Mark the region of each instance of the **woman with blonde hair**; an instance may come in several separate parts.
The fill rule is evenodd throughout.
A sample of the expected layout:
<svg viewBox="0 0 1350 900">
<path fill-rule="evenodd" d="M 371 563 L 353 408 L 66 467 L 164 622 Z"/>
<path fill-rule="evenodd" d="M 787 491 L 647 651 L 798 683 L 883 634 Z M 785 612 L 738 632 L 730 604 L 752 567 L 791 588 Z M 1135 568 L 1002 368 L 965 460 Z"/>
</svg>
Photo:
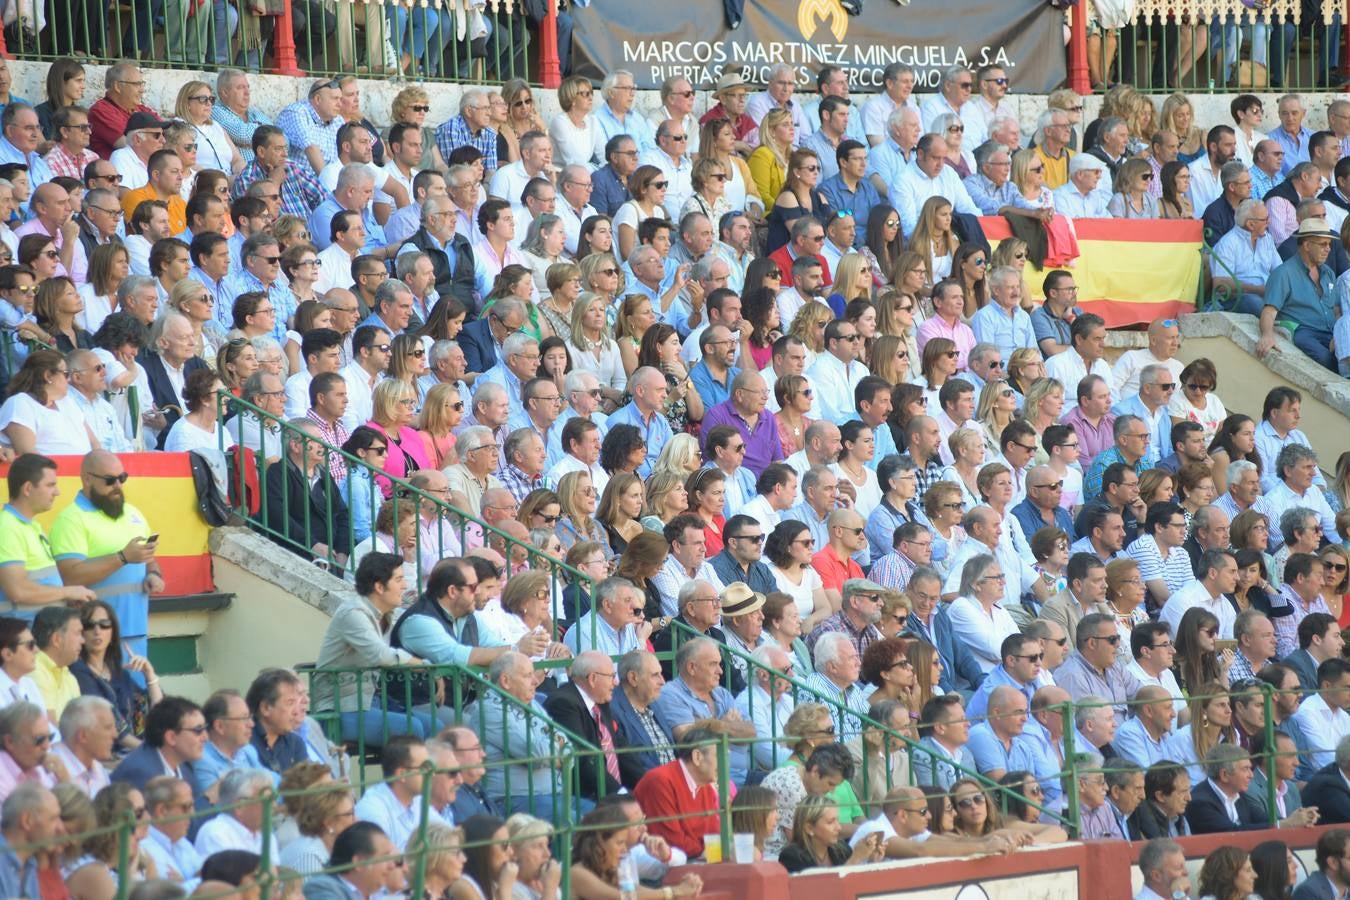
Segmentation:
<svg viewBox="0 0 1350 900">
<path fill-rule="evenodd" d="M 775 108 L 766 112 L 760 124 L 759 135 L 760 146 L 751 153 L 748 163 L 758 195 L 763 199 L 766 216 L 770 214 L 788 178 L 789 159 L 796 135 L 791 112 L 785 109 Z"/>
<path fill-rule="evenodd" d="M 726 188 L 729 177 L 728 164 L 720 160 L 701 157 L 692 167 L 691 181 L 694 192 L 685 203 L 678 216 L 678 221 L 683 221 L 684 217 L 692 213 L 701 213 L 709 218 L 715 229 L 723 216 L 732 209 L 726 194 Z"/>
<path fill-rule="evenodd" d="M 568 472 L 559 480 L 556 491 L 562 516 L 555 529 L 564 549 L 569 549 L 579 541 L 594 541 L 604 548 L 607 558 L 615 556 L 602 526 L 594 517 L 597 506 L 597 493 L 589 473 L 585 471 Z"/>
<path fill-rule="evenodd" d="M 176 96 L 175 107 L 175 116 L 190 126 L 197 136 L 197 161 L 200 169 L 213 169 L 232 175 L 237 174 L 245 167 L 245 161 L 237 147 L 221 125 L 213 120 L 212 114 L 217 99 L 210 85 L 201 80 L 189 80 L 180 87 Z"/>
<path fill-rule="evenodd" d="M 294 215 L 284 214 L 276 219 L 271 230 L 279 244 L 279 250 L 283 253 L 294 245 L 311 242 L 311 238 L 306 221 Z"/>
<path fill-rule="evenodd" d="M 435 139 L 435 129 L 425 124 L 430 110 L 430 98 L 428 92 L 422 87 L 415 85 L 409 85 L 398 92 L 391 102 L 390 123 L 415 126 L 421 134 L 423 151 L 421 163 L 416 167 L 418 171 L 431 169 L 444 172 L 449 167 L 441 155 Z"/>
<path fill-rule="evenodd" d="M 816 356 L 824 351 L 824 327 L 836 316 L 828 305 L 814 301 L 805 303 L 797 313 L 789 329 L 788 333 L 802 340 L 807 349 L 806 365 L 809 369 Z"/>
<path fill-rule="evenodd" d="M 941 196 L 934 196 L 927 199 L 922 206 L 914 231 L 909 240 L 908 248 L 919 254 L 927 269 L 925 287 L 929 289 L 939 281 L 952 275 L 952 259 L 961 243 L 952 229 L 952 202 Z"/>
<path fill-rule="evenodd" d="M 916 337 L 918 324 L 922 316 L 916 293 L 904 288 L 893 288 L 883 292 L 876 300 L 877 318 L 877 329 L 880 334 L 899 337 L 908 353 L 909 367 L 916 366 L 920 358 Z M 905 278 L 912 281 L 916 280 L 921 283 L 928 270 L 916 253 L 906 251 L 902 256 L 911 258 L 913 264 Z"/>
<path fill-rule="evenodd" d="M 432 822 L 427 824 L 421 845 L 426 851 L 423 886 L 424 896 L 430 900 L 454 898 L 459 885 L 467 885 L 463 878 L 465 865 L 467 858 L 463 848 L 465 840 L 462 828 L 449 826 L 441 822 Z M 557 887 L 550 881 L 539 881 L 534 888 L 526 888 L 535 892 L 531 896 L 546 900 L 555 900 Z M 409 853 L 415 853 L 420 848 L 415 836 L 408 847 Z M 518 870 L 518 879 L 515 884 L 515 889 L 525 887 L 522 870 Z M 547 894 L 542 891 L 553 884 L 553 892 Z"/>
<path fill-rule="evenodd" d="M 406 380 L 398 378 L 387 378 L 375 386 L 372 401 L 372 416 L 366 425 L 385 437 L 388 443 L 388 452 L 383 471 L 394 478 L 403 479 L 420 469 L 429 468 L 430 462 L 423 439 L 413 427 L 418 391 Z M 383 476 L 376 478 L 386 499 L 392 494 L 392 482 Z"/>
<path fill-rule="evenodd" d="M 547 134 L 547 128 L 541 116 L 530 86 L 526 80 L 521 78 L 514 78 L 505 82 L 502 86 L 500 94 L 508 109 L 508 119 L 496 129 L 500 137 L 505 141 L 507 149 L 506 162 L 515 162 L 520 159 L 519 138 L 529 131 L 537 131 Z M 499 165 L 505 165 L 503 161 L 499 160 Z"/>
<path fill-rule="evenodd" d="M 553 144 L 554 152 L 554 164 L 560 167 L 568 165 L 583 165 L 589 170 L 595 168 L 590 164 L 597 145 L 603 144 L 604 140 L 600 127 L 593 113 L 594 105 L 594 89 L 587 78 L 577 75 L 571 75 L 562 80 L 555 95 L 562 110 L 550 120 L 547 132 Z"/>
<path fill-rule="evenodd" d="M 336 836 L 356 821 L 355 802 L 349 785 L 335 782 L 330 788 L 307 793 L 295 798 L 287 798 L 288 807 L 295 800 L 294 820 L 301 836 L 285 845 L 278 860 L 279 864 L 306 876 L 318 874 L 326 868 Z"/>
<path fill-rule="evenodd" d="M 640 522 L 644 528 L 659 532 L 678 515 L 687 511 L 687 494 L 684 484 L 687 476 L 680 473 L 668 471 L 655 471 L 645 482 L 645 507 Z"/>
<path fill-rule="evenodd" d="M 644 505 L 644 493 L 642 481 L 635 474 L 620 472 L 610 478 L 601 497 L 596 517 L 604 527 L 609 537 L 610 545 L 616 553 L 622 554 L 630 542 L 644 530 L 639 521 Z"/>
<path fill-rule="evenodd" d="M 455 384 L 437 383 L 426 392 L 420 414 L 418 431 L 424 443 L 426 456 L 438 470 L 457 462 L 458 458 L 455 448 L 456 439 L 454 430 L 463 419 L 465 402 Z"/>
<path fill-rule="evenodd" d="M 1035 307 L 1025 274 L 1028 252 L 1027 243 L 1016 237 L 1011 237 L 1001 241 L 994 249 L 990 259 L 990 272 L 1002 267 L 1010 267 L 1022 275 L 1022 308 L 1029 311 Z"/>
<path fill-rule="evenodd" d="M 1160 116 L 1160 127 L 1177 135 L 1180 142 L 1177 160 L 1185 165 L 1206 154 L 1205 133 L 1195 122 L 1194 108 L 1188 97 L 1180 90 L 1168 96 L 1163 103 Z"/>
<path fill-rule="evenodd" d="M 728 210 L 743 209 L 754 220 L 762 219 L 764 204 L 749 165 L 735 152 L 736 140 L 736 131 L 730 120 L 723 118 L 713 118 L 704 123 L 700 128 L 699 159 L 720 162 L 727 177 L 722 183 L 724 187 L 723 196 Z M 713 218 L 714 229 L 718 224 L 718 218 Z"/>
<path fill-rule="evenodd" d="M 907 381 L 910 374 L 910 351 L 904 338 L 883 332 L 873 342 L 869 364 L 870 372 L 893 385 Z M 877 307 L 879 311 L 885 304 L 879 300 Z"/>
<path fill-rule="evenodd" d="M 1233 713 L 1227 685 L 1218 681 L 1210 681 L 1191 688 L 1189 695 L 1190 722 L 1163 739 L 1164 754 L 1166 758 L 1185 766 L 1194 784 L 1200 783 L 1205 777 L 1205 762 L 1212 748 L 1220 743 L 1239 744 L 1239 735 L 1233 724 Z"/>
<path fill-rule="evenodd" d="M 597 294 L 610 304 L 625 294 L 626 280 L 623 270 L 613 255 L 607 253 L 593 252 L 578 262 L 581 273 L 583 290 Z M 612 327 L 616 309 L 606 308 L 606 322 Z"/>
<path fill-rule="evenodd" d="M 170 292 L 169 307 L 183 314 L 192 326 L 194 333 L 193 337 L 196 355 L 213 365 L 219 351 L 229 340 L 226 332 L 214 318 L 214 301 L 204 284 L 195 278 L 187 278 L 178 282 Z"/>
<path fill-rule="evenodd" d="M 687 433 L 677 433 L 667 442 L 652 468 L 652 473 L 670 472 L 683 479 L 696 472 L 704 466 L 697 438 Z"/>
<path fill-rule="evenodd" d="M 396 380 L 404 382 L 412 388 L 416 402 L 413 414 L 420 414 L 427 388 L 421 379 L 427 373 L 426 352 L 420 339 L 413 334 L 405 332 L 394 337 L 390 345 L 390 358 L 386 373 L 386 380 Z"/>
<path fill-rule="evenodd" d="M 1084 147 L 1081 137 L 1081 126 L 1084 108 L 1083 99 L 1075 90 L 1066 87 L 1054 90 L 1046 98 L 1046 109 L 1062 110 L 1067 114 L 1071 127 L 1070 137 L 1067 143 L 1069 148 L 1075 152 L 1080 152 Z"/>
<path fill-rule="evenodd" d="M 613 217 L 612 229 L 617 238 L 619 257 L 626 261 L 638 244 L 638 230 L 640 223 L 650 218 L 670 219 L 664 205 L 670 181 L 660 168 L 650 165 L 640 165 L 628 178 L 627 184 L 632 198 L 623 204 Z"/>
<path fill-rule="evenodd" d="M 1044 359 L 1038 349 L 1025 347 L 1014 350 L 1009 357 L 1006 368 L 1008 385 L 1015 391 L 1018 409 L 1021 409 L 1026 390 L 1034 380 L 1045 377 Z"/>
<path fill-rule="evenodd" d="M 1001 454 L 1001 433 L 1012 422 L 1017 412 L 1017 394 L 1004 379 L 990 379 L 980 393 L 975 417 L 985 444 L 986 455 L 991 459 Z"/>
<path fill-rule="evenodd" d="M 1136 158 L 1126 159 L 1119 167 L 1114 182 L 1114 192 L 1108 204 L 1108 210 L 1115 218 L 1134 219 L 1146 219 L 1159 218 L 1157 200 L 1149 190 L 1154 176 L 1151 166 L 1147 161 Z"/>
<path fill-rule="evenodd" d="M 1048 455 L 1040 445 L 1040 438 L 1046 428 L 1058 423 L 1064 408 L 1065 388 L 1056 378 L 1041 378 L 1033 382 L 1026 395 L 1023 408 L 1023 415 L 1036 432 L 1037 449 L 1034 459 L 1034 464 L 1041 465 L 1048 461 Z"/>
<path fill-rule="evenodd" d="M 1013 155 L 1011 179 L 1021 197 L 1031 208 L 1040 210 L 1039 218 L 1043 226 L 1046 237 L 1045 257 L 1041 262 L 1042 267 L 1054 267 L 1068 265 L 1079 256 L 1078 242 L 1071 221 L 1055 211 L 1053 193 L 1045 183 L 1045 165 L 1036 150 L 1019 150 Z"/>
<path fill-rule="evenodd" d="M 967 512 L 981 503 L 978 481 L 979 470 L 987 457 L 984 433 L 968 426 L 955 429 L 946 440 L 953 462 L 942 469 L 939 478 L 957 485 L 961 488 L 963 503 Z"/>
<path fill-rule="evenodd" d="M 639 350 L 643 336 L 652 325 L 657 321 L 652 302 L 645 294 L 633 293 L 624 298 L 617 313 L 614 326 L 614 333 L 625 373 L 630 376 L 638 366 Z"/>
<path fill-rule="evenodd" d="M 560 261 L 548 267 L 545 274 L 545 288 L 540 290 L 540 300 L 538 307 L 543 317 L 549 324 L 555 334 L 567 342 L 572 341 L 571 320 L 575 302 L 582 293 L 582 275 L 580 267 L 569 261 Z"/>
<path fill-rule="evenodd" d="M 851 251 L 844 254 L 838 263 L 833 274 L 832 292 L 826 301 L 838 317 L 843 317 L 845 309 L 850 302 L 859 298 L 868 300 L 872 299 L 873 285 L 871 264 L 862 254 Z"/>
<path fill-rule="evenodd" d="M 594 293 L 582 293 L 573 304 L 571 323 L 572 339 L 566 343 L 575 368 L 592 372 L 598 378 L 606 412 L 612 412 L 617 406 L 626 388 L 626 377 L 621 355 L 606 322 L 606 308 L 610 299 Z"/>
<path fill-rule="evenodd" d="M 247 340 L 235 339 L 226 342 L 219 350 L 215 359 L 215 368 L 222 382 L 230 393 L 237 397 L 241 396 L 243 384 L 259 367 L 255 349 Z"/>
</svg>

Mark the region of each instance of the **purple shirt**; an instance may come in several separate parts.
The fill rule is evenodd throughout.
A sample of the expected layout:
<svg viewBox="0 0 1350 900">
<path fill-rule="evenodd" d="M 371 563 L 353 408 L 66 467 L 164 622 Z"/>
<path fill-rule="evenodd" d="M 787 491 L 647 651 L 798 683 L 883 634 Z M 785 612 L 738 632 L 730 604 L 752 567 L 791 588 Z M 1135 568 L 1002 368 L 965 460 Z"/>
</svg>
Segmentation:
<svg viewBox="0 0 1350 900">
<path fill-rule="evenodd" d="M 758 477 L 770 464 L 785 458 L 774 416 L 766 411 L 761 411 L 753 431 L 733 407 L 731 401 L 727 400 L 713 406 L 705 413 L 702 430 L 705 435 L 714 427 L 720 425 L 731 425 L 739 431 L 746 443 L 746 450 L 742 464 Z"/>
<path fill-rule="evenodd" d="M 1073 430 L 1080 442 L 1080 462 L 1085 473 L 1097 455 L 1114 445 L 1113 428 L 1115 417 L 1111 412 L 1106 413 L 1095 428 L 1084 416 L 1080 407 L 1075 406 L 1071 411 L 1061 417 L 1060 422 Z"/>
</svg>

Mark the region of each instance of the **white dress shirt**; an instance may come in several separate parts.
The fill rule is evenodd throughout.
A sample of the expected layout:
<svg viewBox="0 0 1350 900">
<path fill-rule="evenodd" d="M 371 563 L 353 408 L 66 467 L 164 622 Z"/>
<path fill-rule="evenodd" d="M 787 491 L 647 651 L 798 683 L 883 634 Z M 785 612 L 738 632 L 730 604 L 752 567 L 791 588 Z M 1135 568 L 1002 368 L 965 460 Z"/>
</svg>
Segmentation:
<svg viewBox="0 0 1350 900">
<path fill-rule="evenodd" d="M 1233 640 L 1233 629 L 1236 616 L 1232 606 L 1222 594 L 1217 597 L 1212 597 L 1202 581 L 1195 580 L 1172 593 L 1160 612 L 1159 618 L 1170 626 L 1173 635 L 1177 634 L 1181 620 L 1187 610 L 1197 606 L 1207 609 L 1219 619 L 1219 638 L 1226 640 Z M 1173 548 L 1172 553 L 1187 555 L 1182 548 Z"/>
<path fill-rule="evenodd" d="M 1336 748 L 1342 738 L 1350 734 L 1350 715 L 1343 709 L 1332 710 L 1327 704 L 1323 696 L 1314 694 L 1305 699 L 1294 715 L 1308 741 L 1309 753 L 1314 769 L 1320 769 L 1334 762 Z"/>
<path fill-rule="evenodd" d="M 870 373 L 861 362 L 854 360 L 846 365 L 832 353 L 824 352 L 819 355 L 806 372 L 815 386 L 810 418 L 824 419 L 839 425 L 858 417 L 854 400 L 856 386 Z"/>
<path fill-rule="evenodd" d="M 1083 358 L 1075 348 L 1071 347 L 1062 352 L 1051 356 L 1045 362 L 1046 377 L 1056 378 L 1064 387 L 1064 402 L 1063 413 L 1067 414 L 1077 406 L 1077 386 L 1080 380 L 1090 374 L 1100 375 L 1108 385 L 1112 384 L 1111 368 L 1104 358 L 1096 359 L 1090 369 Z M 1113 402 L 1117 395 L 1113 392 Z"/>
</svg>

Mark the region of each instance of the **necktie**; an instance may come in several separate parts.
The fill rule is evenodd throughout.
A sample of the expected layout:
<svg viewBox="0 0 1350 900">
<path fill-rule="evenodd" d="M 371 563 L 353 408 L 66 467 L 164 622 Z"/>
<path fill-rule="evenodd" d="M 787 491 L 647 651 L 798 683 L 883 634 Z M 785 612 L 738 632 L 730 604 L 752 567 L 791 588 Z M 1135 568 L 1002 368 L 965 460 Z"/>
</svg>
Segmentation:
<svg viewBox="0 0 1350 900">
<path fill-rule="evenodd" d="M 598 705 L 591 710 L 600 736 L 600 743 L 605 759 L 605 766 L 608 773 L 616 782 L 620 781 L 620 773 L 612 737 L 602 718 Z"/>
</svg>

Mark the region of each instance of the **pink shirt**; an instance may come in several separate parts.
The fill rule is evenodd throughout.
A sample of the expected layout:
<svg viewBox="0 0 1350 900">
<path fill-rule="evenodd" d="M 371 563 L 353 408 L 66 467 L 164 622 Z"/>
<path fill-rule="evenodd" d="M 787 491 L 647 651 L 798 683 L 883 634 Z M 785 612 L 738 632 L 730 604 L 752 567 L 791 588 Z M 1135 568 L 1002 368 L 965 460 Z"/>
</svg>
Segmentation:
<svg viewBox="0 0 1350 900">
<path fill-rule="evenodd" d="M 67 272 L 63 264 L 58 261 L 55 274 L 69 277 L 78 285 L 84 284 L 87 280 L 88 261 L 82 243 L 77 240 L 73 248 L 72 263 L 72 271 Z M 39 234 L 51 237 L 57 250 L 63 249 L 64 241 L 61 232 L 53 235 L 44 227 L 40 220 L 35 218 L 25 223 L 13 231 L 18 239 L 30 234 Z"/>
<path fill-rule="evenodd" d="M 54 776 L 44 768 L 40 766 L 28 772 L 22 771 L 16 762 L 8 752 L 0 750 L 0 802 L 8 797 L 19 784 L 26 782 L 36 782 L 49 789 L 54 788 L 57 782 Z"/>
<path fill-rule="evenodd" d="M 948 338 L 955 343 L 958 354 L 958 370 L 966 370 L 969 352 L 976 345 L 976 338 L 971 328 L 958 319 L 954 326 L 950 326 L 939 316 L 935 315 L 924 322 L 920 327 L 917 334 L 917 346 L 921 353 L 927 342 L 936 337 Z"/>
</svg>

